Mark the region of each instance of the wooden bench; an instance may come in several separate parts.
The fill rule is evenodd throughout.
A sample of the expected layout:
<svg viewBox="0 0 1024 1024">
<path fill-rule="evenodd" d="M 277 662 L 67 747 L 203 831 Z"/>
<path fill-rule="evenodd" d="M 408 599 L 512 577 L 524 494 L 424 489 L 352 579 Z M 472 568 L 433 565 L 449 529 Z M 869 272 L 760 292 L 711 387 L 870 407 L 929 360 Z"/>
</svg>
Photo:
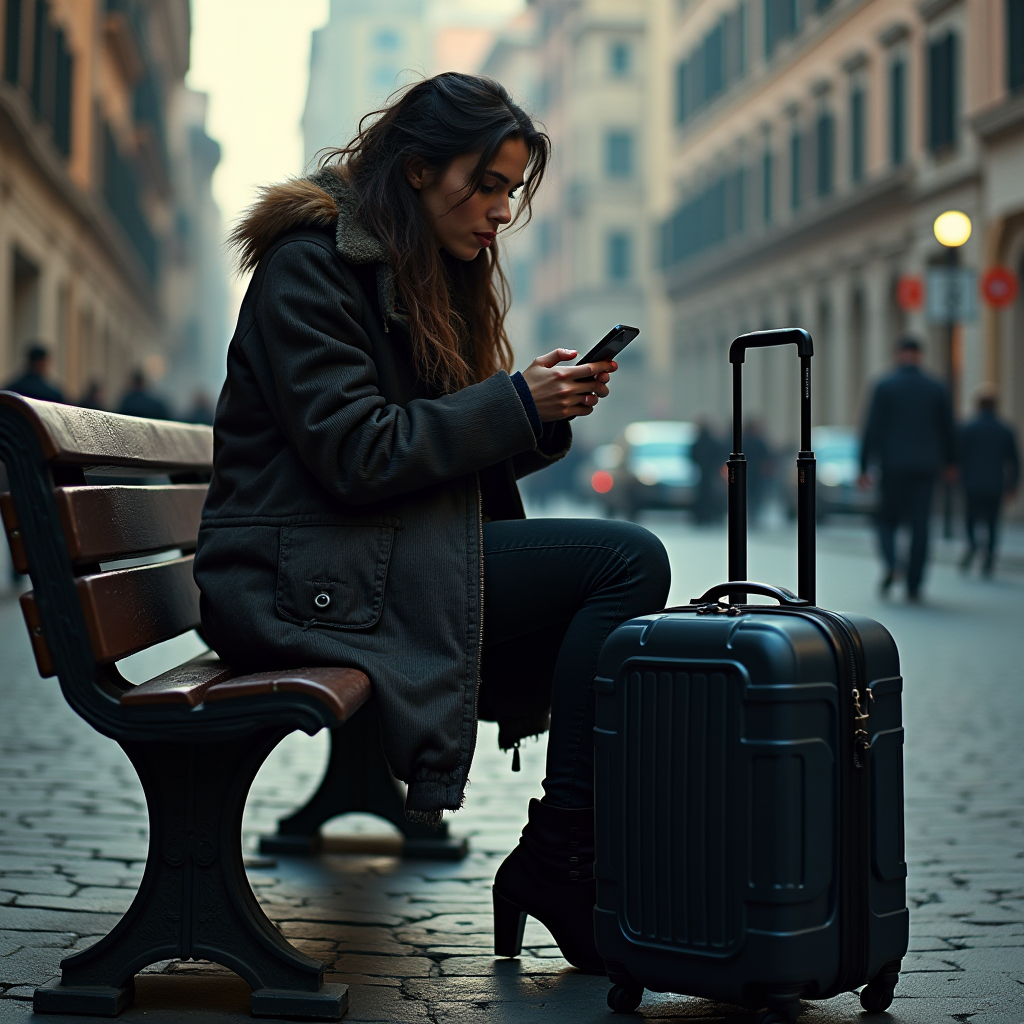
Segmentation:
<svg viewBox="0 0 1024 1024">
<path fill-rule="evenodd" d="M 404 820 L 401 793 L 383 758 L 368 677 L 352 668 L 317 667 L 239 675 L 210 652 L 134 687 L 120 675 L 117 661 L 200 626 L 199 595 L 191 573 L 200 515 L 212 466 L 212 431 L 206 427 L 146 420 L 46 403 L 0 391 L 0 462 L 5 463 L 11 490 L 0 502 L 15 569 L 30 576 L 34 588 L 20 599 L 40 675 L 57 677 L 66 700 L 92 726 L 121 745 L 136 768 L 146 795 L 150 821 L 149 855 L 140 889 L 129 910 L 110 933 L 93 946 L 61 961 L 62 978 L 34 993 L 35 1012 L 114 1016 L 131 1003 L 136 972 L 150 963 L 169 958 L 208 959 L 229 967 L 251 984 L 253 1015 L 337 1020 L 347 1008 L 347 986 L 323 983 L 324 964 L 292 948 L 260 908 L 244 874 L 240 823 L 246 797 L 259 767 L 282 738 L 294 730 L 332 729 L 332 756 L 321 789 L 303 810 L 285 820 L 264 845 L 278 850 L 315 851 L 321 823 L 347 810 L 368 811 L 393 821 L 405 834 L 407 852 L 446 857 L 463 856 L 466 845 Z M 103 570 L 102 564 L 165 552 L 162 561 Z"/>
</svg>

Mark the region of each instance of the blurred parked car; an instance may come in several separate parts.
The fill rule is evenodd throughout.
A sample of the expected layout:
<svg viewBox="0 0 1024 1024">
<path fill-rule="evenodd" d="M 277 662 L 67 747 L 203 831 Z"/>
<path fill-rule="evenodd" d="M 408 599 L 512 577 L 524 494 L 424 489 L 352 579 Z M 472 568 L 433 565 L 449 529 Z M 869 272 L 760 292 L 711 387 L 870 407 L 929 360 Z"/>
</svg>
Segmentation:
<svg viewBox="0 0 1024 1024">
<path fill-rule="evenodd" d="M 812 431 L 812 443 L 816 461 L 816 512 L 818 520 L 822 521 L 832 515 L 873 515 L 876 509 L 878 497 L 875 483 L 865 489 L 858 489 L 857 484 L 860 467 L 860 438 L 854 430 L 841 426 L 818 426 Z M 796 480 L 794 471 L 791 482 L 788 504 L 791 519 L 796 517 Z"/>
<path fill-rule="evenodd" d="M 610 515 L 630 519 L 643 509 L 684 509 L 693 507 L 700 471 L 690 457 L 690 450 L 698 430 L 693 423 L 670 421 L 646 421 L 631 423 L 615 442 L 596 448 L 587 467 L 587 484 L 591 498 L 597 497 Z"/>
</svg>

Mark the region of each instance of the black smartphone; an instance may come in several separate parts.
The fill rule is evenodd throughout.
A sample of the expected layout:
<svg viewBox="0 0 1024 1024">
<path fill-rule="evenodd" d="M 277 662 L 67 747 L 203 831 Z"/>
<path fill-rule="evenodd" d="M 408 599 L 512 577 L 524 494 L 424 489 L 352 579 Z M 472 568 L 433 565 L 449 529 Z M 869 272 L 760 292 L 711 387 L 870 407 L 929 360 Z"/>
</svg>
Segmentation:
<svg viewBox="0 0 1024 1024">
<path fill-rule="evenodd" d="M 634 327 L 618 324 L 610 330 L 606 336 L 583 357 L 575 365 L 580 365 L 592 362 L 607 361 L 613 360 L 626 346 L 640 334 L 640 330 Z M 588 380 L 594 378 L 580 378 L 580 380 Z"/>
</svg>

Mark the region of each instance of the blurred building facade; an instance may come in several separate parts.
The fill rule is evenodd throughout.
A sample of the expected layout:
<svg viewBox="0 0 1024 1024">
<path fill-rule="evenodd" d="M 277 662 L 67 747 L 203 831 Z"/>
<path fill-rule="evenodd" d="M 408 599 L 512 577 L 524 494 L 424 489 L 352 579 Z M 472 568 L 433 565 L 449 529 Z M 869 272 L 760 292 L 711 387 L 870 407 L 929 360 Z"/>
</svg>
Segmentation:
<svg viewBox="0 0 1024 1024">
<path fill-rule="evenodd" d="M 508 240 L 516 296 L 510 334 L 524 358 L 561 346 L 587 352 L 616 322 L 639 326 L 646 334 L 623 354 L 615 389 L 617 399 L 581 428 L 590 443 L 608 439 L 630 420 L 647 418 L 651 404 L 651 352 L 657 340 L 651 333 L 645 284 L 654 265 L 646 215 L 645 172 L 648 120 L 644 114 L 648 87 L 648 0 L 535 0 L 530 18 L 513 24 L 499 38 L 483 70 L 502 81 L 537 116 L 552 139 L 553 152 L 545 183 L 535 199 L 532 225 L 522 236 Z"/>
<path fill-rule="evenodd" d="M 1024 250 L 1024 98 L 1015 92 L 1024 82 L 1024 3 L 1013 0 L 654 0 L 652 37 L 659 77 L 649 112 L 662 150 L 649 183 L 649 216 L 657 227 L 663 302 L 672 341 L 673 394 L 687 418 L 703 414 L 723 421 L 729 409 L 727 343 L 743 331 L 789 325 L 807 326 L 815 337 L 815 420 L 850 427 L 859 423 L 869 383 L 890 365 L 892 341 L 905 330 L 925 338 L 932 369 L 954 384 L 959 408 L 965 410 L 973 386 L 986 378 L 1000 381 L 1008 410 L 1024 422 L 1023 308 L 1000 314 L 988 310 L 953 329 L 929 323 L 925 309 L 898 296 L 900 277 L 919 276 L 949 258 L 931 230 L 936 215 L 953 208 L 969 214 L 975 230 L 958 255 L 962 265 L 980 271 L 998 262 L 1020 271 Z M 758 352 L 748 359 L 747 406 L 767 422 L 776 440 L 795 441 L 796 363 L 781 352 Z"/>
<path fill-rule="evenodd" d="M 190 18 L 188 0 L 1 0 L 0 19 L 0 376 L 9 377 L 19 368 L 25 346 L 36 338 L 53 350 L 58 384 L 74 399 L 94 380 L 104 384 L 108 403 L 116 398 L 132 366 L 144 365 L 157 375 L 168 365 L 187 375 L 180 361 L 199 357 L 179 340 L 191 330 L 201 347 L 211 343 L 224 309 L 192 307 L 199 276 L 222 272 L 196 255 L 195 227 L 202 222 L 200 247 L 221 246 L 208 235 L 213 216 L 208 181 L 219 156 L 202 128 L 202 102 L 182 84 L 189 62 Z M 208 325 L 195 331 L 180 324 L 197 318 Z"/>
<path fill-rule="evenodd" d="M 429 63 L 429 37 L 426 21 L 426 0 L 331 0 L 329 23 L 313 32 L 310 61 L 310 80 L 303 118 L 304 154 L 307 167 L 314 165 L 317 152 L 323 148 L 344 146 L 355 136 L 361 117 L 381 107 L 391 92 L 415 76 L 424 73 Z"/>
</svg>

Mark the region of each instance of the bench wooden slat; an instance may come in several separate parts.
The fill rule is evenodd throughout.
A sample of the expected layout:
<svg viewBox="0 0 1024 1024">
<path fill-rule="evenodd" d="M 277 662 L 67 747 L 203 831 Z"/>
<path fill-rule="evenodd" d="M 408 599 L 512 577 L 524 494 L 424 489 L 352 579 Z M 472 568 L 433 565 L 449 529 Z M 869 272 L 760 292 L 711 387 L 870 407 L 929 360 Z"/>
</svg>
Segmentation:
<svg viewBox="0 0 1024 1024">
<path fill-rule="evenodd" d="M 71 559 L 76 563 L 109 561 L 128 556 L 179 548 L 187 550 L 195 549 L 207 484 L 192 485 L 60 487 L 56 489 L 56 499 Z"/>
<path fill-rule="evenodd" d="M 86 467 L 118 467 L 152 471 L 170 470 L 203 472 L 211 469 L 213 458 L 213 436 L 211 427 L 133 417 L 35 400 L 8 392 L 0 392 L 0 405 L 13 406 L 31 426 L 40 442 L 44 456 L 49 462 L 70 464 Z"/>
<path fill-rule="evenodd" d="M 75 583 L 85 619 L 94 658 L 101 664 L 114 662 L 197 627 L 200 623 L 199 591 L 192 576 L 193 555 L 163 562 L 80 577 Z M 41 622 L 33 594 L 22 596 L 23 613 L 32 632 L 31 621 Z M 45 674 L 34 639 L 33 644 L 41 674 Z"/>
<path fill-rule="evenodd" d="M 329 708 L 339 723 L 346 720 L 370 697 L 371 687 L 369 678 L 360 670 L 347 667 L 323 667 L 318 667 L 270 671 L 235 677 L 213 685 L 205 692 L 204 704 L 276 693 L 296 693 L 314 697 Z"/>
<path fill-rule="evenodd" d="M 232 670 L 218 658 L 214 652 L 208 652 L 180 665 L 126 691 L 120 698 L 120 704 L 128 706 L 163 705 L 174 704 L 194 707 L 201 703 L 206 692 L 212 685 L 228 679 L 233 675 Z"/>
<path fill-rule="evenodd" d="M 189 485 L 129 486 L 77 486 L 56 488 L 55 495 L 70 558 L 74 564 L 94 563 L 179 548 L 189 551 L 195 549 L 207 484 Z M 9 493 L 0 496 L 0 508 L 15 570 L 26 575 L 29 570 L 16 511 Z"/>
</svg>

